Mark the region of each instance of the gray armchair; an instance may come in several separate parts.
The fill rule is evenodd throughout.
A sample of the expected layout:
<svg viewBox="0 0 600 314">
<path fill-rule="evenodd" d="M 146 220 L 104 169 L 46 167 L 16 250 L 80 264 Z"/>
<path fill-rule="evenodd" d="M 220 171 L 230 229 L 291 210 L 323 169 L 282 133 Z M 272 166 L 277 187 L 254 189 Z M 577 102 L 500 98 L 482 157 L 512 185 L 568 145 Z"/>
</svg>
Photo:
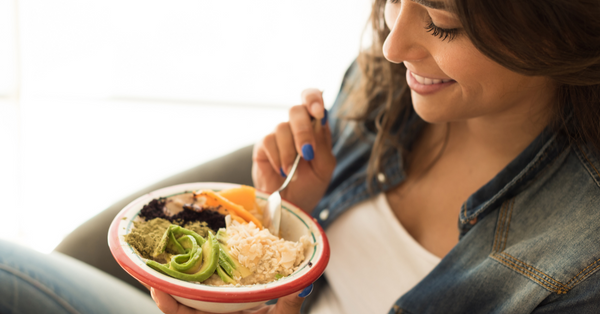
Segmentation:
<svg viewBox="0 0 600 314">
<path fill-rule="evenodd" d="M 136 198 L 151 191 L 173 185 L 192 182 L 226 182 L 252 185 L 251 171 L 252 161 L 252 146 L 248 146 L 229 154 L 178 174 L 152 185 L 121 200 L 89 220 L 80 226 L 70 234 L 56 247 L 56 251 L 80 260 L 132 285 L 145 292 L 149 291 L 123 270 L 113 258 L 108 247 L 107 240 L 108 229 L 110 224 L 119 211 Z"/>
</svg>

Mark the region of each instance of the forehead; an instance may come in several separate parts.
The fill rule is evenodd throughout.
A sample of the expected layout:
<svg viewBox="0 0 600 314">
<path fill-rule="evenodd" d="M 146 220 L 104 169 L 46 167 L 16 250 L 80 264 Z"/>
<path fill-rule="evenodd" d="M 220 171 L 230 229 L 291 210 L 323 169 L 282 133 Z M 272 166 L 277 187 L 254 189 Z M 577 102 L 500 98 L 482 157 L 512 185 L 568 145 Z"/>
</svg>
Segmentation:
<svg viewBox="0 0 600 314">
<path fill-rule="evenodd" d="M 452 7 L 450 1 L 438 0 L 410 0 L 412 1 L 423 6 L 433 9 L 446 11 L 451 12 L 453 12 Z"/>
</svg>

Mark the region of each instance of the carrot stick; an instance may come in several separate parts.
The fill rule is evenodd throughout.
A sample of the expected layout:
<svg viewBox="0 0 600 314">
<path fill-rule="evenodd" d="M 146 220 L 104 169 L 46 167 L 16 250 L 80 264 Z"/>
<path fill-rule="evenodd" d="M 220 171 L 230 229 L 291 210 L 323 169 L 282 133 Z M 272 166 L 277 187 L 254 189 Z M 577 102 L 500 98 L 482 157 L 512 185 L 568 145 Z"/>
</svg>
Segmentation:
<svg viewBox="0 0 600 314">
<path fill-rule="evenodd" d="M 232 216 L 231 212 L 230 214 L 233 220 L 237 221 L 242 224 L 246 224 L 249 223 L 242 218 L 241 217 L 234 214 Z"/>
<path fill-rule="evenodd" d="M 219 208 L 218 206 L 217 212 L 225 216 L 229 215 L 232 219 L 241 223 L 247 223 L 249 222 L 245 220 L 231 211 L 227 210 L 222 206 L 220 206 Z"/>
<path fill-rule="evenodd" d="M 198 191 L 194 194 L 196 198 L 202 196 L 206 198 L 204 205 L 209 206 L 221 206 L 225 209 L 235 214 L 243 219 L 247 221 L 252 221 L 258 228 L 263 229 L 262 224 L 258 219 L 251 214 L 242 206 L 236 204 L 219 195 L 212 191 L 208 190 L 201 190 L 203 191 Z"/>
</svg>

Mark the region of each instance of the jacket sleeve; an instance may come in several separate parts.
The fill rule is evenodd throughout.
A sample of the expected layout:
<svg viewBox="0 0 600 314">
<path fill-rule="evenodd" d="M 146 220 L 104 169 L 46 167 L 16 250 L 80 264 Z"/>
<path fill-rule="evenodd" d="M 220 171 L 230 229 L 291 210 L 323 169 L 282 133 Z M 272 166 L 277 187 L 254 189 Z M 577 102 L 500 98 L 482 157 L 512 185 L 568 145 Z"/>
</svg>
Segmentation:
<svg viewBox="0 0 600 314">
<path fill-rule="evenodd" d="M 600 313 L 600 272 L 597 271 L 579 283 L 565 294 L 552 294 L 541 303 L 533 312 L 536 314 L 561 313 L 586 314 Z"/>
</svg>

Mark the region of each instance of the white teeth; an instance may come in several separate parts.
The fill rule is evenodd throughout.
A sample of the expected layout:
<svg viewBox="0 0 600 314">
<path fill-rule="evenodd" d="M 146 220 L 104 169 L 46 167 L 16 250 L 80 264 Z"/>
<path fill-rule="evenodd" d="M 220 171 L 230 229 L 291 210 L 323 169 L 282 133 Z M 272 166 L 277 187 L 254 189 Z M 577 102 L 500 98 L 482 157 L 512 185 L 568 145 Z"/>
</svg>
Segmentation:
<svg viewBox="0 0 600 314">
<path fill-rule="evenodd" d="M 451 79 L 444 80 L 440 79 L 433 79 L 420 76 L 415 74 L 411 72 L 412 76 L 416 79 L 415 80 L 421 84 L 426 85 L 430 85 L 435 84 L 444 83 L 452 81 Z"/>
<path fill-rule="evenodd" d="M 425 84 L 424 83 L 425 78 L 417 75 L 413 73 L 412 72 L 413 77 L 421 84 Z"/>
</svg>

